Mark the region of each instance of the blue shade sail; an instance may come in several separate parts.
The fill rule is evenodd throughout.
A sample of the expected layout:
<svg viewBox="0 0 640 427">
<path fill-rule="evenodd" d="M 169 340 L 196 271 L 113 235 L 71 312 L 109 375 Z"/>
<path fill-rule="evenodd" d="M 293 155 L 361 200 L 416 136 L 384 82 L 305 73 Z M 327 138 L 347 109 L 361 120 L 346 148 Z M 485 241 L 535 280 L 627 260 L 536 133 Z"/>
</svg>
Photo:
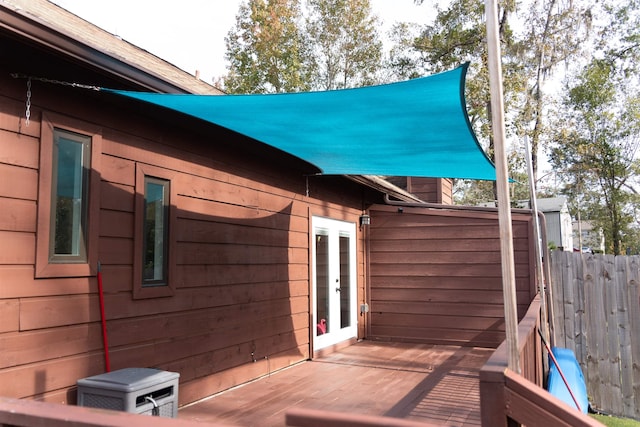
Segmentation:
<svg viewBox="0 0 640 427">
<path fill-rule="evenodd" d="M 110 90 L 115 93 L 165 107 L 213 123 L 277 148 L 315 165 L 325 174 L 408 176 L 496 180 L 495 167 L 482 149 L 471 127 L 467 113 L 464 95 L 464 81 L 467 68 L 466 64 L 453 70 L 427 77 L 391 84 L 333 91 L 279 94 L 223 95 L 163 94 Z"/>
</svg>

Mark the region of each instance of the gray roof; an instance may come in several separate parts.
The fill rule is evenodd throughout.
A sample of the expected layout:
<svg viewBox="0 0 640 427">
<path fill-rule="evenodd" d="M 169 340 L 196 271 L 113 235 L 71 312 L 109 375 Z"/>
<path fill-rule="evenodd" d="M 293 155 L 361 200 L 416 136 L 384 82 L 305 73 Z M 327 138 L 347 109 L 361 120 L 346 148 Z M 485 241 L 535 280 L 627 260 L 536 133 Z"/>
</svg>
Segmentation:
<svg viewBox="0 0 640 427">
<path fill-rule="evenodd" d="M 163 92 L 175 93 L 222 94 L 222 91 L 164 60 L 100 28 L 62 8 L 46 0 L 0 0 L 0 25 L 48 47 L 70 54 L 80 60 L 100 67 L 125 79 L 147 86 L 147 89 Z"/>
<path fill-rule="evenodd" d="M 544 212 L 559 212 L 567 208 L 567 198 L 562 196 L 558 197 L 548 198 L 543 198 L 537 199 L 537 206 L 539 211 Z"/>
</svg>

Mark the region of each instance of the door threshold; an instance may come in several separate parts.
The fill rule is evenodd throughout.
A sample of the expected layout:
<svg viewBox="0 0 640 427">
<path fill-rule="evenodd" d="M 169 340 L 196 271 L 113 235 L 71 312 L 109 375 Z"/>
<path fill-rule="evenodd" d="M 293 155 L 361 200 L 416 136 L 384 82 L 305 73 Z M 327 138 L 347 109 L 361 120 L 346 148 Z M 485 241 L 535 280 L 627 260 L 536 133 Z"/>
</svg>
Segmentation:
<svg viewBox="0 0 640 427">
<path fill-rule="evenodd" d="M 358 339 L 355 337 L 349 339 L 323 348 L 318 350 L 314 350 L 312 359 L 323 357 L 357 343 Z"/>
</svg>

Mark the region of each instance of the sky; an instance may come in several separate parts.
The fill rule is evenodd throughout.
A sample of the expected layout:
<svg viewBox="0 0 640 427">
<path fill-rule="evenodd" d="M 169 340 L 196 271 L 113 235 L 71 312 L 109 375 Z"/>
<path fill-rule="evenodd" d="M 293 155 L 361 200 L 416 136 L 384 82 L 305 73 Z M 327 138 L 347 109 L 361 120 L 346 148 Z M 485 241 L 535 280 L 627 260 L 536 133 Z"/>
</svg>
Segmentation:
<svg viewBox="0 0 640 427">
<path fill-rule="evenodd" d="M 159 57 L 192 74 L 199 72 L 202 80 L 212 83 L 213 79 L 226 74 L 226 66 L 224 58 L 225 48 L 224 38 L 235 23 L 240 0 L 50 0 L 54 3 L 111 33 Z M 381 35 L 385 34 L 395 22 L 427 22 L 429 13 L 427 6 L 416 6 L 413 0 L 370 0 L 373 11 L 382 21 Z"/>
</svg>

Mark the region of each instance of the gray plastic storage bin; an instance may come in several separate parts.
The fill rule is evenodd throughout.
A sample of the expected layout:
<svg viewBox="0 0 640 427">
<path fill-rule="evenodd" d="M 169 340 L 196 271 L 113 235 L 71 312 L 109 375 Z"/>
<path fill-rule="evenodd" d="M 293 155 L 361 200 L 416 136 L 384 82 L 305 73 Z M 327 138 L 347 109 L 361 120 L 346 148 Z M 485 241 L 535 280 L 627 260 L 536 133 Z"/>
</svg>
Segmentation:
<svg viewBox="0 0 640 427">
<path fill-rule="evenodd" d="M 90 407 L 124 411 L 137 414 L 154 415 L 173 418 L 177 418 L 178 400 L 178 390 L 179 374 L 177 373 L 148 368 L 128 368 L 77 380 L 78 392 L 78 406 Z"/>
</svg>

